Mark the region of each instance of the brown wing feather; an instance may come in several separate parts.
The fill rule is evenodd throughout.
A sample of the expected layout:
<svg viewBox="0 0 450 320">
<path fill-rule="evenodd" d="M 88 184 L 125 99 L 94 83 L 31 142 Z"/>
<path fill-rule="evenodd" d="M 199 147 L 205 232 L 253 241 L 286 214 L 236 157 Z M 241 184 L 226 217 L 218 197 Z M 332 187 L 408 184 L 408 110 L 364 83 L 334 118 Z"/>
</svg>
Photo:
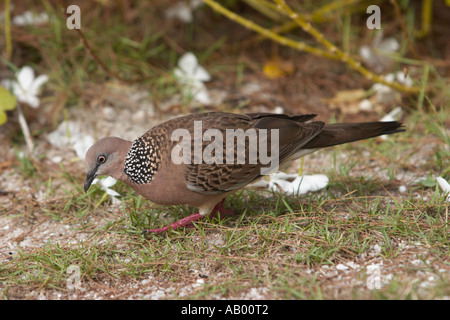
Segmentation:
<svg viewBox="0 0 450 320">
<path fill-rule="evenodd" d="M 241 129 L 245 131 L 249 129 L 255 129 L 258 134 L 260 129 L 279 129 L 279 163 L 281 163 L 318 134 L 325 125 L 321 122 L 302 123 L 313 118 L 315 115 L 310 115 L 291 117 L 286 115 L 260 114 L 241 115 L 222 113 L 210 113 L 209 116 L 203 116 L 202 119 L 203 130 L 212 128 L 219 129 L 222 133 L 227 129 Z M 261 176 L 261 168 L 266 166 L 261 164 L 258 157 L 257 163 L 253 164 L 249 163 L 249 143 L 247 139 L 245 147 L 245 164 L 227 164 L 225 156 L 227 151 L 223 149 L 223 164 L 214 163 L 212 164 L 189 164 L 186 169 L 185 182 L 188 188 L 194 191 L 206 194 L 218 194 L 237 189 L 253 181 Z M 237 152 L 237 143 L 235 143 L 234 155 L 236 160 Z M 203 142 L 203 148 L 207 146 L 211 142 Z M 270 150 L 270 142 L 267 149 Z M 270 133 L 268 136 L 270 141 Z"/>
</svg>

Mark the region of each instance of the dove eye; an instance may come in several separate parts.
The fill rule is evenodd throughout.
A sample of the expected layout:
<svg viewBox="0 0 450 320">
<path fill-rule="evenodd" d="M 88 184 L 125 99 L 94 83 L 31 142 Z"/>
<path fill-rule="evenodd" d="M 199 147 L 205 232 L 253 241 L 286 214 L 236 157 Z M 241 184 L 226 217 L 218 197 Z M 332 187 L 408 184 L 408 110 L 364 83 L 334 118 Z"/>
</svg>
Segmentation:
<svg viewBox="0 0 450 320">
<path fill-rule="evenodd" d="M 106 156 L 102 155 L 101 155 L 97 157 L 97 163 L 102 164 L 106 162 Z"/>
</svg>

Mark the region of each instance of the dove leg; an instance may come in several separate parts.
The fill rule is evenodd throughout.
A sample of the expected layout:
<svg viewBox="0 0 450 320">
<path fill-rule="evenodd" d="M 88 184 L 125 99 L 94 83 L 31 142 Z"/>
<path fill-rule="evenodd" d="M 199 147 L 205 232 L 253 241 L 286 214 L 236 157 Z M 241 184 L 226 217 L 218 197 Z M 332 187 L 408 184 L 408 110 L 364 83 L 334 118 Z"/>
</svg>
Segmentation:
<svg viewBox="0 0 450 320">
<path fill-rule="evenodd" d="M 195 226 L 191 223 L 207 216 L 198 212 L 197 212 L 173 223 L 157 229 L 150 229 L 143 231 L 144 234 L 165 232 L 171 229 L 175 230 L 182 227 L 191 228 Z M 225 216 L 229 216 L 235 214 L 234 210 L 227 209 L 223 207 L 223 205 L 225 198 L 215 205 L 215 206 L 212 210 L 210 216 L 211 218 L 218 217 L 221 219 Z"/>
<path fill-rule="evenodd" d="M 224 198 L 214 207 L 210 215 L 211 219 L 212 218 L 218 217 L 220 219 L 224 218 L 226 216 L 231 216 L 235 214 L 235 212 L 234 210 L 226 209 L 223 205 L 225 201 L 225 198 Z"/>
<path fill-rule="evenodd" d="M 171 229 L 175 230 L 182 227 L 193 227 L 192 222 L 200 219 L 204 217 L 205 216 L 197 212 L 173 223 L 164 227 L 156 229 L 150 229 L 143 231 L 144 234 L 165 232 Z"/>
</svg>

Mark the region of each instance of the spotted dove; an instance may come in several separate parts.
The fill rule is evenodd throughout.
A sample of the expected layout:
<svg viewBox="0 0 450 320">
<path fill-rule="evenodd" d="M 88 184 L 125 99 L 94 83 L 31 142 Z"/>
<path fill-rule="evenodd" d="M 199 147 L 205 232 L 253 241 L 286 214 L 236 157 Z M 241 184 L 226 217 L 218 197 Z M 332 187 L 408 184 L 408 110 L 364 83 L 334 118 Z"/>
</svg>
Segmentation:
<svg viewBox="0 0 450 320">
<path fill-rule="evenodd" d="M 322 148 L 393 133 L 404 131 L 400 122 L 377 122 L 326 124 L 320 121 L 309 121 L 317 115 L 311 114 L 293 116 L 265 113 L 237 114 L 218 112 L 209 112 L 189 115 L 176 118 L 155 126 L 133 142 L 114 137 L 101 138 L 86 153 L 86 163 L 87 175 L 83 190 L 88 190 L 95 177 L 102 175 L 108 175 L 123 182 L 145 198 L 162 205 L 191 205 L 198 208 L 198 212 L 162 228 L 146 230 L 145 233 L 161 232 L 185 226 L 192 226 L 192 222 L 209 215 L 233 213 L 223 207 L 225 197 L 262 176 L 264 165 L 259 153 L 251 160 L 252 152 L 257 144 L 251 140 L 251 133 L 255 132 L 258 136 L 258 143 L 266 143 L 267 155 L 272 151 L 271 147 L 276 145 L 275 168 Z M 229 130 L 246 134 L 239 142 L 237 136 L 230 136 L 232 141 L 222 142 L 223 151 L 217 148 L 213 152 L 207 153 L 206 150 L 212 151 L 211 145 L 219 139 L 217 135 L 213 139 L 206 137 L 206 132 L 225 135 Z M 185 136 L 175 135 L 176 129 L 182 129 Z M 211 157 L 200 159 L 205 154 Z"/>
</svg>

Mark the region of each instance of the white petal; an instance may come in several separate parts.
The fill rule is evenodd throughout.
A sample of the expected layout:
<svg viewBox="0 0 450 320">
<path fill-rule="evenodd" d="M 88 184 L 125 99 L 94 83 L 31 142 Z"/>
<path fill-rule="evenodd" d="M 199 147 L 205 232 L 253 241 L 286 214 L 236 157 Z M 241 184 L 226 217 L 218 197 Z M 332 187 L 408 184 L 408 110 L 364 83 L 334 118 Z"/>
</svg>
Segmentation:
<svg viewBox="0 0 450 320">
<path fill-rule="evenodd" d="M 190 6 L 192 9 L 193 10 L 200 6 L 201 4 L 202 6 L 203 1 L 201 0 L 191 0 L 190 2 Z"/>
<path fill-rule="evenodd" d="M 382 122 L 395 121 L 399 120 L 403 113 L 402 107 L 396 107 L 390 112 L 382 118 L 379 120 Z M 388 135 L 385 134 L 379 137 L 383 140 L 386 140 L 388 136 Z"/>
<path fill-rule="evenodd" d="M 280 180 L 271 180 L 269 183 L 269 189 L 275 191 L 277 190 L 277 186 L 284 192 L 288 193 L 289 194 L 293 193 L 292 191 L 293 189 L 290 182 L 286 180 L 278 179 Z"/>
<path fill-rule="evenodd" d="M 410 76 L 407 73 L 406 78 L 404 72 L 400 71 L 399 70 L 396 74 L 396 77 L 397 81 L 409 87 L 413 85 L 413 82 Z"/>
<path fill-rule="evenodd" d="M 116 184 L 117 180 L 114 178 L 110 176 L 107 177 L 103 179 L 102 180 L 102 185 L 106 187 L 107 188 L 108 188 Z"/>
<path fill-rule="evenodd" d="M 274 113 L 279 114 L 283 114 L 284 110 L 283 107 L 279 106 L 276 106 L 274 110 L 273 111 Z"/>
<path fill-rule="evenodd" d="M 399 120 L 403 112 L 401 107 L 397 107 L 387 114 L 382 118 L 379 120 L 382 122 L 395 121 Z"/>
<path fill-rule="evenodd" d="M 373 107 L 371 101 L 367 99 L 363 99 L 358 105 L 360 110 L 363 111 L 369 111 L 373 110 Z"/>
<path fill-rule="evenodd" d="M 73 138 L 75 134 L 76 136 L 76 132 L 79 132 L 79 128 L 78 124 L 72 121 L 64 121 L 59 124 L 57 129 L 47 135 L 47 138 L 51 144 L 57 147 L 61 148 L 70 144 L 74 144 L 77 140 Z M 84 159 L 84 154 L 83 157 Z"/>
<path fill-rule="evenodd" d="M 179 59 L 178 64 L 179 68 L 187 74 L 185 75 L 192 76 L 194 73 L 195 69 L 198 65 L 198 62 L 196 57 L 193 53 L 189 52 L 187 52 Z"/>
<path fill-rule="evenodd" d="M 22 14 L 14 17 L 12 21 L 13 25 L 21 26 L 28 25 L 34 25 L 44 23 L 48 21 L 49 19 L 47 13 L 43 12 L 40 14 L 35 14 L 30 11 L 26 11 Z"/>
<path fill-rule="evenodd" d="M 183 93 L 185 96 L 189 96 L 198 101 L 204 104 L 210 104 L 211 100 L 209 94 L 205 85 L 201 82 L 193 80 L 189 81 L 184 81 Z"/>
<path fill-rule="evenodd" d="M 183 86 L 183 95 L 191 97 L 203 104 L 209 104 L 212 102 L 206 87 L 202 82 L 210 80 L 210 76 L 206 70 L 202 67 L 198 65 L 197 59 L 193 53 L 188 52 L 180 58 L 178 63 L 178 67 L 174 69 L 174 75 L 179 83 Z"/>
<path fill-rule="evenodd" d="M 369 46 L 364 45 L 363 47 L 362 45 L 359 52 L 362 59 L 370 64 L 373 63 L 375 58 L 373 53 Z"/>
<path fill-rule="evenodd" d="M 100 188 L 104 191 L 109 195 L 113 197 L 120 196 L 119 192 L 118 194 L 115 190 L 108 188 L 114 185 L 117 181 L 117 180 L 109 176 L 108 177 L 100 179 L 95 178 L 92 183 L 93 184 L 98 184 Z"/>
<path fill-rule="evenodd" d="M 32 83 L 29 90 L 36 95 L 37 95 L 39 91 L 41 86 L 49 80 L 49 78 L 47 75 L 41 74 L 43 75 L 39 75 Z"/>
<path fill-rule="evenodd" d="M 393 52 L 397 51 L 400 47 L 400 45 L 398 41 L 394 38 L 392 37 L 391 37 L 384 39 L 381 43 L 381 44 L 376 48 L 382 51 L 389 52 Z"/>
<path fill-rule="evenodd" d="M 46 12 L 42 12 L 38 17 L 38 19 L 37 23 L 43 23 L 48 22 L 49 18 L 48 14 Z"/>
<path fill-rule="evenodd" d="M 211 80 L 211 76 L 210 75 L 202 66 L 198 65 L 197 66 L 194 71 L 193 78 L 199 81 L 206 82 Z"/>
<path fill-rule="evenodd" d="M 204 91 L 200 92 L 199 92 L 195 95 L 195 99 L 199 102 L 206 105 L 212 103 L 212 101 L 210 97 L 208 92 Z"/>
<path fill-rule="evenodd" d="M 12 21 L 13 25 L 21 26 L 28 25 L 30 20 L 31 20 L 31 15 L 32 15 L 30 11 L 26 11 L 22 14 L 14 17 Z"/>
<path fill-rule="evenodd" d="M 111 197 L 111 202 L 113 206 L 119 206 L 123 203 L 121 201 L 114 196 Z"/>
<path fill-rule="evenodd" d="M 37 96 L 37 92 L 34 88 L 39 88 L 44 82 L 48 80 L 47 76 L 40 77 L 37 83 L 37 86 L 33 84 L 35 80 L 34 76 L 34 72 L 32 68 L 28 66 L 24 66 L 16 75 L 17 81 L 12 83 L 13 91 L 19 101 L 27 104 L 36 109 L 39 106 L 40 102 Z"/>
<path fill-rule="evenodd" d="M 178 3 L 172 7 L 166 10 L 166 17 L 170 19 L 171 18 L 176 18 L 185 23 L 189 23 L 193 21 L 193 16 L 190 8 L 183 2 L 182 3 Z"/>
<path fill-rule="evenodd" d="M 119 197 L 120 195 L 119 193 L 112 189 L 109 189 L 109 187 L 106 191 L 107 194 L 113 197 Z"/>
<path fill-rule="evenodd" d="M 101 189 L 106 191 L 107 187 L 106 185 L 105 187 L 104 181 L 108 178 L 99 178 L 101 179 L 95 178 L 92 183 L 93 184 L 97 184 Z"/>
<path fill-rule="evenodd" d="M 380 83 L 375 83 L 372 87 L 373 90 L 378 94 L 388 94 L 394 90 L 390 87 Z"/>
<path fill-rule="evenodd" d="M 450 202 L 450 185 L 445 179 L 441 177 L 437 177 L 436 180 L 438 183 L 440 187 L 443 191 L 443 192 L 448 194 L 447 197 L 446 201 Z"/>
<path fill-rule="evenodd" d="M 179 60 L 178 65 L 181 70 L 185 72 L 185 76 L 202 82 L 209 81 L 211 77 L 207 71 L 203 67 L 199 65 L 196 57 L 192 52 L 188 52 L 182 56 Z"/>
<path fill-rule="evenodd" d="M 84 160 L 86 154 L 88 150 L 95 142 L 94 138 L 88 135 L 82 135 L 84 136 L 78 135 L 73 143 L 73 148 L 75 152 L 79 158 Z"/>
<path fill-rule="evenodd" d="M 34 72 L 32 68 L 28 66 L 24 66 L 16 75 L 19 86 L 22 87 L 23 90 L 27 91 L 31 86 L 31 85 L 35 78 L 35 76 Z"/>
<path fill-rule="evenodd" d="M 26 94 L 24 95 L 22 94 L 18 96 L 17 97 L 19 101 L 27 104 L 31 107 L 34 108 L 38 108 L 40 104 L 39 98 L 33 95 Z"/>
<path fill-rule="evenodd" d="M 394 81 L 396 75 L 393 73 L 391 73 L 385 76 L 384 77 L 386 81 L 391 83 L 392 82 Z"/>
<path fill-rule="evenodd" d="M 211 104 L 212 102 L 212 101 L 206 88 L 203 84 L 202 87 L 194 92 L 193 94 L 193 98 L 199 102 L 203 104 Z"/>
<path fill-rule="evenodd" d="M 187 77 L 185 72 L 179 68 L 178 67 L 174 69 L 174 75 L 178 80 L 182 80 L 186 78 Z"/>
<path fill-rule="evenodd" d="M 329 181 L 328 176 L 321 174 L 314 175 L 305 175 L 301 177 L 296 178 L 292 183 L 292 193 L 297 194 L 304 194 L 310 191 L 317 191 L 326 187 Z"/>
<path fill-rule="evenodd" d="M 439 185 L 445 193 L 446 192 L 450 192 L 450 185 L 445 179 L 441 177 L 437 177 L 436 179 Z"/>
<path fill-rule="evenodd" d="M 272 180 L 285 179 L 283 180 L 290 179 L 294 179 L 298 177 L 298 173 L 288 174 L 284 172 L 280 171 L 281 172 L 274 173 L 269 176 L 271 176 L 271 180 L 274 179 Z"/>
</svg>

